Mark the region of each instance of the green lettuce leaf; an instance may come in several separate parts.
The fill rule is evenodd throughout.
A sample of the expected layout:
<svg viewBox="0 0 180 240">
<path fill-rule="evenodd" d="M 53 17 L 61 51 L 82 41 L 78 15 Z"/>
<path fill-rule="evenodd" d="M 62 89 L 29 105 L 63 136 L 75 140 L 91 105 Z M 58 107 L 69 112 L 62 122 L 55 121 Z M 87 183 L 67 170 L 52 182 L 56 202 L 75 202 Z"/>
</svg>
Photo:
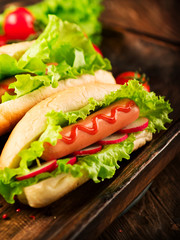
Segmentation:
<svg viewBox="0 0 180 240">
<path fill-rule="evenodd" d="M 36 27 L 40 29 L 44 29 L 44 28 L 48 22 L 48 14 L 53 14 L 57 16 L 63 20 L 66 20 L 72 23 L 75 23 L 79 25 L 83 30 L 95 43 L 99 43 L 101 30 L 102 28 L 100 23 L 98 20 L 98 18 L 103 9 L 101 2 L 103 0 L 83 0 L 79 1 L 71 0 L 67 1 L 63 0 L 62 1 L 56 0 L 44 0 L 44 1 L 28 7 L 28 8 L 34 15 L 36 19 Z"/>
<path fill-rule="evenodd" d="M 16 97 L 19 97 L 31 92 L 40 87 L 52 85 L 52 87 L 57 87 L 59 80 L 70 78 L 76 78 L 81 75 L 86 73 L 93 74 L 98 69 L 111 70 L 111 65 L 109 60 L 105 59 L 99 54 L 95 50 L 90 40 L 85 37 L 80 27 L 75 24 L 70 23 L 66 21 L 64 22 L 54 15 L 49 15 L 49 23 L 44 31 L 30 48 L 25 53 L 19 60 L 18 62 L 14 59 L 6 55 L 2 56 L 2 65 L 0 64 L 2 71 L 0 78 L 21 73 L 22 75 L 16 75 L 16 81 L 10 85 L 10 88 L 15 88 Z M 16 98 L 12 96 L 7 94 L 2 99 L 3 102 Z M 22 74 L 23 72 L 34 73 L 38 76 L 31 76 L 28 74 Z M 57 66 L 53 65 L 46 66 L 49 63 L 54 63 L 58 64 Z M 8 61 L 12 62 L 9 72 L 8 65 L 9 67 Z"/>
<path fill-rule="evenodd" d="M 6 54 L 1 54 L 0 57 L 0 81 L 5 79 L 5 78 L 13 76 L 18 74 L 27 73 L 33 73 L 39 75 L 45 74 L 46 68 L 46 66 L 40 59 L 36 58 L 31 59 L 26 65 L 26 68 L 23 68 L 16 59 Z"/>
<path fill-rule="evenodd" d="M 64 63 L 68 64 L 72 70 L 75 69 L 80 75 L 82 70 L 89 73 L 92 69 L 92 66 L 98 69 L 108 69 L 111 67 L 109 61 L 105 60 L 95 51 L 93 46 L 90 40 L 85 37 L 84 34 L 78 25 L 74 24 L 64 21 L 64 22 L 57 17 L 53 15 L 49 15 L 49 22 L 46 28 L 36 41 L 26 52 L 19 61 L 18 66 L 25 68 L 29 61 L 35 58 L 40 59 L 46 63 L 53 63 L 55 62 L 59 64 Z"/>
<path fill-rule="evenodd" d="M 4 176 L 0 175 L 0 193 L 8 203 L 14 203 L 14 196 L 22 193 L 22 189 L 27 186 L 29 186 L 49 177 L 54 177 L 62 173 L 71 173 L 75 177 L 79 177 L 85 174 L 97 184 L 100 180 L 104 180 L 106 178 L 112 178 L 115 173 L 116 169 L 119 169 L 118 161 L 122 161 L 122 159 L 130 159 L 130 153 L 132 152 L 134 144 L 133 145 L 134 138 L 132 134 L 128 139 L 123 142 L 116 144 L 110 145 L 106 147 L 100 152 L 93 155 L 86 156 L 78 159 L 78 164 L 71 165 L 66 163 L 70 160 L 68 159 L 62 159 L 58 160 L 58 168 L 53 171 L 54 172 L 48 173 L 48 172 L 40 174 L 35 177 L 26 180 L 20 181 L 16 181 L 14 177 L 12 180 L 12 173 L 11 175 L 13 169 L 6 168 L 4 171 Z"/>
<path fill-rule="evenodd" d="M 36 19 L 35 24 L 36 31 L 39 32 L 43 31 L 46 26 L 48 22 L 48 15 L 53 14 L 57 16 L 63 20 L 66 20 L 70 22 L 78 24 L 83 30 L 91 39 L 94 43 L 98 44 L 100 41 L 100 34 L 102 29 L 101 24 L 98 19 L 99 16 L 103 9 L 103 7 L 101 4 L 102 0 L 80 0 L 82 1 L 70 0 L 67 1 L 63 0 L 43 0 L 40 2 L 27 7 Z M 0 16 L 0 33 L 3 34 L 3 24 L 5 15 L 17 7 L 12 5 L 6 9 Z"/>
<path fill-rule="evenodd" d="M 15 76 L 13 75 L 18 74 L 26 71 L 19 67 L 16 59 L 10 56 L 5 54 L 1 54 L 0 57 L 0 81 L 10 76 Z"/>
<path fill-rule="evenodd" d="M 105 98 L 104 102 L 104 106 L 106 106 L 112 102 L 116 101 L 123 98 L 128 98 L 132 100 L 136 103 L 140 110 L 140 117 L 147 117 L 149 120 L 149 122 L 147 130 L 153 133 L 157 131 L 159 132 L 161 130 L 166 130 L 165 123 L 169 123 L 172 121 L 168 116 L 169 113 L 173 111 L 170 105 L 169 101 L 165 101 L 164 97 L 158 96 L 153 92 L 148 92 L 144 90 L 142 84 L 141 84 L 136 80 L 132 80 L 128 82 L 128 85 L 122 85 L 120 89 L 114 93 L 112 93 Z"/>
</svg>

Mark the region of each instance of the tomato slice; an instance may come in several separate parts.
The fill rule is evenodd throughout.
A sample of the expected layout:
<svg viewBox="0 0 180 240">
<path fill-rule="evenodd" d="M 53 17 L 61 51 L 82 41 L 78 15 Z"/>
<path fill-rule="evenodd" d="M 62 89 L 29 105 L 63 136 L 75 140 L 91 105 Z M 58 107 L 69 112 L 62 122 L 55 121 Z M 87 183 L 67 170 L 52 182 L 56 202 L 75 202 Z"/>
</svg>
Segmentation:
<svg viewBox="0 0 180 240">
<path fill-rule="evenodd" d="M 116 83 L 119 84 L 123 85 L 127 83 L 128 83 L 129 80 L 135 79 L 139 81 L 141 83 L 142 83 L 143 86 L 146 91 L 150 92 L 150 87 L 147 80 L 145 76 L 145 74 L 141 74 L 137 72 L 127 71 L 129 72 L 124 72 L 120 74 L 116 77 Z"/>
<path fill-rule="evenodd" d="M 30 35 L 35 34 L 34 26 L 34 22 L 35 20 L 33 16 L 30 11 L 25 8 L 20 7 L 9 13 L 5 16 L 4 24 L 4 28 L 5 34 L 8 38 L 10 40 L 26 40 Z"/>
</svg>

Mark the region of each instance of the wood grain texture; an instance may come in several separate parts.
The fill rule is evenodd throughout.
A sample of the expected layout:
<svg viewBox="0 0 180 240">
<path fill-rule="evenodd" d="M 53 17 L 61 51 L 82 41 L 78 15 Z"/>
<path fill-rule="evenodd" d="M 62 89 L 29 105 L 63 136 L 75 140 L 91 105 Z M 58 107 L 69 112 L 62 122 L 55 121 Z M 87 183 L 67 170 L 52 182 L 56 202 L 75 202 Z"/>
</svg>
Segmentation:
<svg viewBox="0 0 180 240">
<path fill-rule="evenodd" d="M 123 34 L 112 31 L 104 31 L 103 36 L 102 46 L 102 50 L 103 54 L 109 58 L 112 64 L 113 72 L 115 77 L 120 73 L 126 71 L 138 71 L 146 73 L 146 75 L 150 80 L 151 90 L 155 92 L 157 95 L 161 95 L 166 96 L 166 99 L 169 99 L 174 110 L 170 115 L 174 121 L 179 118 L 180 106 L 180 93 L 179 95 L 180 87 L 179 81 L 180 71 L 180 48 L 176 47 L 172 48 L 167 45 L 162 46 L 153 42 L 147 41 L 146 38 L 141 38 L 137 35 L 132 34 L 128 33 Z"/>
<path fill-rule="evenodd" d="M 106 27 L 112 29 L 119 31 L 125 30 L 145 35 L 150 37 L 157 38 L 161 40 L 178 44 L 180 43 L 180 18 L 179 14 L 180 6 L 180 2 L 175 0 L 170 1 L 168 0 L 150 0 L 152 1 L 144 0 L 135 0 L 137 1 L 129 0 L 104 0 L 105 10 L 101 17 L 101 20 Z"/>
<path fill-rule="evenodd" d="M 180 200 L 179 181 L 180 153 L 165 169 L 155 180 L 149 190 L 144 197 L 123 216 L 117 218 L 101 235 L 97 240 L 119 240 L 117 239 L 128 240 L 135 239 L 141 240 L 146 239 L 150 240 L 159 239 L 168 239 L 166 240 L 175 239 L 179 239 L 180 233 L 180 211 L 179 204 Z"/>
</svg>

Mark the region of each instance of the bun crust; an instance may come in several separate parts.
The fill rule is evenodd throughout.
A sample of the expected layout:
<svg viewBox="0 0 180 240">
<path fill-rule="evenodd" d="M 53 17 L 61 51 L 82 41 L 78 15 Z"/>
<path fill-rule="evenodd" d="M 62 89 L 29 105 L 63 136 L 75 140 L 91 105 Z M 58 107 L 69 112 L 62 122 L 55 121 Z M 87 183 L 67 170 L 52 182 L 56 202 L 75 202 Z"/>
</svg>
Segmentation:
<svg viewBox="0 0 180 240">
<path fill-rule="evenodd" d="M 77 178 L 72 177 L 72 175 L 63 173 L 53 178 L 49 178 L 31 186 L 25 187 L 22 194 L 18 196 L 18 199 L 25 204 L 27 204 L 32 207 L 35 208 L 39 208 L 44 207 L 48 205 L 62 197 L 84 183 L 85 182 L 89 180 L 88 176 L 84 176 Z M 144 130 L 144 131 L 135 135 L 136 139 L 134 142 L 134 147 L 133 151 L 144 145 L 147 141 L 151 141 L 152 137 L 152 133 L 148 132 Z"/>
<path fill-rule="evenodd" d="M 51 86 L 47 87 L 42 87 L 28 94 L 14 100 L 11 100 L 7 102 L 0 104 L 0 136 L 9 131 L 13 129 L 16 124 L 25 114 L 25 113 L 35 105 L 50 96 L 57 92 L 62 91 L 70 87 L 77 86 L 88 83 L 95 82 L 101 82 L 115 84 L 115 80 L 111 73 L 103 70 L 99 70 L 95 72 L 95 75 L 91 75 L 87 74 L 81 76 L 76 79 L 68 79 L 59 81 L 59 84 L 57 88 L 52 88 Z"/>
<path fill-rule="evenodd" d="M 46 125 L 46 114 L 52 110 L 65 112 L 72 111 L 79 109 L 88 104 L 88 99 L 93 98 L 98 101 L 104 98 L 105 95 L 120 88 L 120 85 L 112 84 L 107 84 L 93 83 L 71 88 L 64 91 L 59 92 L 44 100 L 29 110 L 23 118 L 21 119 L 12 132 L 2 152 L 0 160 L 0 168 L 4 168 L 6 167 L 13 168 L 18 167 L 20 158 L 18 154 L 21 150 L 28 147 L 32 141 L 36 140 L 45 129 Z"/>
<path fill-rule="evenodd" d="M 55 201 L 59 199 L 71 191 L 75 189 L 84 183 L 89 180 L 87 176 L 83 176 L 78 178 L 74 178 L 72 175 L 63 173 L 53 178 L 49 178 L 29 187 L 24 188 L 24 190 L 22 194 L 18 196 L 18 199 L 23 203 L 35 208 L 39 208 L 44 207 Z"/>
<path fill-rule="evenodd" d="M 0 54 L 6 54 L 12 57 L 13 57 L 18 60 L 25 52 L 27 49 L 31 47 L 31 45 L 36 41 L 26 41 L 24 42 L 14 43 L 5 45 L 1 47 L 0 48 Z"/>
</svg>

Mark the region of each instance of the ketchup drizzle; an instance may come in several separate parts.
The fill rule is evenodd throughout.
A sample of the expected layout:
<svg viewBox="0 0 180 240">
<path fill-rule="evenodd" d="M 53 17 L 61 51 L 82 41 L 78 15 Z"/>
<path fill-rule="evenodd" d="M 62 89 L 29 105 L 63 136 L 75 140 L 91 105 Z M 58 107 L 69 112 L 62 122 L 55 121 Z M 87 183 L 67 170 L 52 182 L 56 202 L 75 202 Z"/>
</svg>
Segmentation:
<svg viewBox="0 0 180 240">
<path fill-rule="evenodd" d="M 74 142 L 77 136 L 78 129 L 92 135 L 96 134 L 98 131 L 99 126 L 98 124 L 98 120 L 101 119 L 111 124 L 115 123 L 117 120 L 117 112 L 119 111 L 124 112 L 126 113 L 130 111 L 132 107 L 133 106 L 135 105 L 134 101 L 130 100 L 126 103 L 126 106 L 120 107 L 122 106 L 117 106 L 111 109 L 111 113 L 110 116 L 109 116 L 105 114 L 99 114 L 95 116 L 91 119 L 92 123 L 92 127 L 88 127 L 81 125 L 77 124 L 75 125 L 71 128 L 71 132 L 69 136 L 64 136 L 62 133 L 62 138 L 61 140 L 67 144 L 70 144 Z"/>
</svg>

